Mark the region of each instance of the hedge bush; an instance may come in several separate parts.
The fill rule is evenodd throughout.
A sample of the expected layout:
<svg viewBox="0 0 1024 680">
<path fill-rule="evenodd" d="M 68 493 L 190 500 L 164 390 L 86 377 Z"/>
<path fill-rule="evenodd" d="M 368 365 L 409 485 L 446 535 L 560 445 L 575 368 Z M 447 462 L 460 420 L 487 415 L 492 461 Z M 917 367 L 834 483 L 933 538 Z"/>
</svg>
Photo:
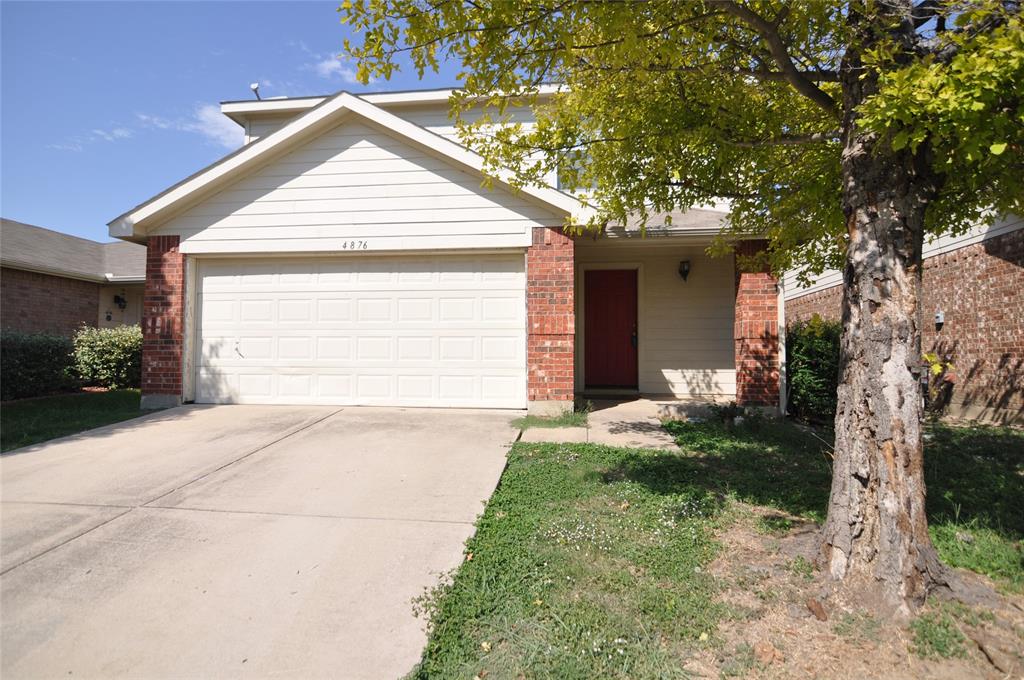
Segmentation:
<svg viewBox="0 0 1024 680">
<path fill-rule="evenodd" d="M 7 400 L 45 395 L 66 390 L 76 386 L 72 342 L 69 338 L 45 334 L 30 334 L 4 330 L 0 334 L 0 399 Z"/>
<path fill-rule="evenodd" d="M 83 327 L 74 335 L 74 352 L 77 371 L 82 380 L 89 384 L 115 389 L 136 387 L 140 386 L 141 376 L 142 332 L 139 326 L 120 326 L 111 328 L 97 328 Z"/>
<path fill-rule="evenodd" d="M 839 343 L 842 323 L 822 320 L 817 314 L 808 321 L 793 323 L 787 327 L 786 336 L 787 371 L 789 392 L 788 407 L 790 414 L 815 421 L 830 421 L 835 417 L 839 371 Z"/>
</svg>

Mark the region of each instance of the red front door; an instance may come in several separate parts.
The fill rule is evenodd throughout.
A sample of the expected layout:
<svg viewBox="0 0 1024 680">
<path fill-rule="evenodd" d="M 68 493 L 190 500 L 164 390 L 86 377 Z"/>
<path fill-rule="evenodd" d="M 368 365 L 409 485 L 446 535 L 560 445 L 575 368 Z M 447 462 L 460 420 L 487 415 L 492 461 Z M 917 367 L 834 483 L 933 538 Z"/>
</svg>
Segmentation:
<svg viewBox="0 0 1024 680">
<path fill-rule="evenodd" d="M 584 317 L 585 347 L 584 377 L 587 388 L 634 388 L 638 387 L 637 372 L 637 270 L 589 270 L 584 273 Z"/>
</svg>

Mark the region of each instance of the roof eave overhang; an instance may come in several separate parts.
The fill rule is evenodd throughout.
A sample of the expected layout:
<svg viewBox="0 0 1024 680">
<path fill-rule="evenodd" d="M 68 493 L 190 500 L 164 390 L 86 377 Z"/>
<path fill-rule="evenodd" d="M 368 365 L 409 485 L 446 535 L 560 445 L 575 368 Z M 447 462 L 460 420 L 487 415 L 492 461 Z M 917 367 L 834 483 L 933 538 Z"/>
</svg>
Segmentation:
<svg viewBox="0 0 1024 680">
<path fill-rule="evenodd" d="M 71 271 L 37 264 L 8 259 L 0 259 L 0 266 L 7 268 L 65 278 L 97 283 L 103 283 L 107 281 L 104 275 L 100 274 L 92 274 L 84 272 Z"/>
<path fill-rule="evenodd" d="M 222 113 L 243 126 L 246 119 L 254 115 L 286 114 L 291 113 L 297 114 L 308 110 L 328 99 L 334 95 L 295 97 L 278 99 L 232 100 L 220 102 Z M 437 104 L 447 102 L 459 89 L 438 89 L 436 90 L 420 90 L 366 93 L 358 95 L 363 100 L 378 106 L 407 106 L 421 104 Z M 562 85 L 544 84 L 537 88 L 536 96 L 544 100 L 565 89 Z"/>
</svg>

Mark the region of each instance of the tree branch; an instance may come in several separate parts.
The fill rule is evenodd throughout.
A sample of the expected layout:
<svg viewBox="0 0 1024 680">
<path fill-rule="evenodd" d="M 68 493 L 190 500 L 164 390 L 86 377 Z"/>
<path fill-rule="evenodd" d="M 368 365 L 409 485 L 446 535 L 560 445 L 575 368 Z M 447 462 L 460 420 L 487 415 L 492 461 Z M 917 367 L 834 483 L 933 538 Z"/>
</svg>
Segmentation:
<svg viewBox="0 0 1024 680">
<path fill-rule="evenodd" d="M 831 131 L 823 133 L 816 133 L 805 135 L 788 135 L 760 140 L 746 141 L 726 141 L 729 145 L 741 148 L 762 148 L 776 146 L 799 146 L 811 143 L 824 143 L 838 140 L 840 135 L 840 131 Z"/>
<path fill-rule="evenodd" d="M 798 92 L 837 118 L 839 114 L 837 105 L 833 98 L 821 89 L 799 71 L 793 61 L 776 25 L 744 6 L 738 4 L 732 0 L 710 0 L 711 4 L 722 8 L 731 15 L 749 26 L 762 36 L 770 53 L 784 75 L 784 79 Z"/>
<path fill-rule="evenodd" d="M 943 9 L 945 4 L 943 0 L 924 0 L 911 9 L 911 15 L 915 29 L 919 29 L 933 19 L 940 15 Z"/>
<path fill-rule="evenodd" d="M 748 76 L 763 81 L 787 81 L 788 75 L 780 71 L 772 71 L 761 69 L 751 69 L 729 68 L 716 64 L 710 64 L 690 66 L 661 66 L 657 65 L 637 66 L 619 66 L 615 67 L 584 63 L 588 69 L 610 72 L 624 72 L 635 71 L 689 73 L 720 72 L 727 75 Z M 839 82 L 839 72 L 822 68 L 821 70 L 799 71 L 801 76 L 813 82 Z"/>
</svg>

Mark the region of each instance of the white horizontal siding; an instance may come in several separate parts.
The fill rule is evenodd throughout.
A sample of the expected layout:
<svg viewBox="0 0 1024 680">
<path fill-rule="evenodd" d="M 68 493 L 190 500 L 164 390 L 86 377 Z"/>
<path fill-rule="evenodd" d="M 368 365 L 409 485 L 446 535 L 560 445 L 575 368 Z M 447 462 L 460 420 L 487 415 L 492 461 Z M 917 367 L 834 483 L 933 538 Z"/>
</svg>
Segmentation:
<svg viewBox="0 0 1024 680">
<path fill-rule="evenodd" d="M 1024 227 L 1024 218 L 1013 214 L 990 225 L 983 225 L 975 227 L 962 234 L 956 236 L 947 234 L 932 238 L 925 243 L 923 249 L 923 257 L 926 259 L 992 238 Z M 800 269 L 787 271 L 783 278 L 785 299 L 789 300 L 838 285 L 842 284 L 842 273 L 838 270 L 830 269 L 813 278 L 812 283 L 806 287 L 801 287 L 797 279 Z"/>
<path fill-rule="evenodd" d="M 343 124 L 276 160 L 163 224 L 152 233 L 181 235 L 183 252 L 314 252 L 340 249 L 355 238 L 366 242 L 366 250 L 477 247 L 520 247 L 528 245 L 532 226 L 560 226 L 562 218 L 510 192 L 481 188 L 479 177 L 363 123 L 352 121 Z"/>
<path fill-rule="evenodd" d="M 449 105 L 446 103 L 411 106 L 384 107 L 392 113 L 429 130 L 458 142 L 459 140 L 455 125 L 449 115 Z M 508 117 L 508 122 L 513 124 L 518 123 L 528 127 L 536 121 L 532 110 L 528 106 L 508 107 L 505 113 Z M 463 113 L 464 120 L 471 123 L 478 121 L 487 111 L 481 108 L 474 108 Z M 492 121 L 497 121 L 499 116 L 496 110 L 489 111 Z"/>
<path fill-rule="evenodd" d="M 666 245 L 625 246 L 608 241 L 589 243 L 578 241 L 575 249 L 577 315 L 576 390 L 583 389 L 585 380 L 582 358 L 584 354 L 584 309 L 583 272 L 588 268 L 639 268 L 638 349 L 638 379 L 640 392 L 651 394 L 671 394 L 677 397 L 734 397 L 736 389 L 733 330 L 734 316 L 734 274 L 732 258 L 711 258 L 704 251 L 704 246 Z M 677 273 L 680 260 L 691 261 L 691 272 L 686 282 Z"/>
<path fill-rule="evenodd" d="M 251 118 L 248 125 L 246 143 L 252 142 L 277 130 L 295 117 L 295 114 L 285 114 Z"/>
<path fill-rule="evenodd" d="M 457 143 L 462 144 L 453 121 L 449 115 L 449 105 L 446 101 L 432 104 L 387 106 L 380 106 L 393 114 Z M 254 141 L 275 131 L 297 116 L 293 114 L 282 116 L 250 117 L 248 142 Z M 521 124 L 527 129 L 535 123 L 535 117 L 531 108 L 527 106 L 520 106 L 507 108 L 508 123 Z M 471 122 L 477 121 L 486 113 L 484 108 L 474 108 L 463 113 L 464 120 Z M 545 179 L 550 186 L 557 186 L 557 173 L 553 173 Z M 497 111 L 493 110 L 489 113 L 494 120 L 498 119 Z M 313 141 L 310 150 L 320 148 Z M 367 155 L 367 159 L 376 157 Z"/>
</svg>

